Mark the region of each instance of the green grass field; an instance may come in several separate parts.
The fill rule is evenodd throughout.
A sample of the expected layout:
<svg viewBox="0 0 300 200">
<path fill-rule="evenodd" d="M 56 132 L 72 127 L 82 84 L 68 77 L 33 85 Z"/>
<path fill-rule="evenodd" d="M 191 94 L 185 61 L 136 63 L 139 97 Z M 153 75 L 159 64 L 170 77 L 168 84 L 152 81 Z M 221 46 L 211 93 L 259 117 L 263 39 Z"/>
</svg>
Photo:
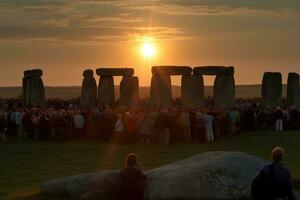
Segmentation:
<svg viewBox="0 0 300 200">
<path fill-rule="evenodd" d="M 0 199 L 13 199 L 38 192 L 40 187 L 43 182 L 53 178 L 97 171 L 105 169 L 122 169 L 124 156 L 131 151 L 139 154 L 142 167 L 147 170 L 173 162 L 203 152 L 220 150 L 231 151 L 241 151 L 256 155 L 269 160 L 271 148 L 278 145 L 286 149 L 285 163 L 290 170 L 295 180 L 295 186 L 299 194 L 300 188 L 300 131 L 292 131 L 281 134 L 277 134 L 273 132 L 263 133 L 245 133 L 242 135 L 231 138 L 227 137 L 213 143 L 205 144 L 190 143 L 186 144 L 173 144 L 168 146 L 162 145 L 153 145 L 146 147 L 138 145 L 124 145 L 120 146 L 104 144 L 96 141 L 74 141 L 63 143 L 26 141 L 20 141 L 11 139 L 7 144 L 0 144 Z"/>
</svg>

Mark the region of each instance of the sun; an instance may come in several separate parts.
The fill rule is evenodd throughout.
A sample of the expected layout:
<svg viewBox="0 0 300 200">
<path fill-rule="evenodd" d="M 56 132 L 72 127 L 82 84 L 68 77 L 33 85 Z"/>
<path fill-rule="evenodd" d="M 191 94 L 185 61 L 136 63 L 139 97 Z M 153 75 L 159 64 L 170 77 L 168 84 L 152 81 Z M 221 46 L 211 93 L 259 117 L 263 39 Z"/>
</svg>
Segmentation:
<svg viewBox="0 0 300 200">
<path fill-rule="evenodd" d="M 151 41 L 145 41 L 142 46 L 141 50 L 141 54 L 142 53 L 144 57 L 149 58 L 153 58 L 151 57 L 155 56 L 156 53 L 156 49 L 154 45 Z"/>
</svg>

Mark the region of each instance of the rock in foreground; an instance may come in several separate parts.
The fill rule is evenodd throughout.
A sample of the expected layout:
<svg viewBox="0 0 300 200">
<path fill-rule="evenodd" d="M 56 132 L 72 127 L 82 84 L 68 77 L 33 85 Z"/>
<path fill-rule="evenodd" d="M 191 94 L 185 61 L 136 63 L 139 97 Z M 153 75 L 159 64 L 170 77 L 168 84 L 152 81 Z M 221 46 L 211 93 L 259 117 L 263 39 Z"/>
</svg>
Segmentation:
<svg viewBox="0 0 300 200">
<path fill-rule="evenodd" d="M 238 152 L 208 152 L 152 170 L 146 172 L 148 180 L 144 199 L 152 200 L 195 199 L 236 199 L 249 198 L 251 182 L 260 170 L 267 162 L 255 156 Z M 107 200 L 115 199 L 119 186 L 118 171 L 103 171 L 98 173 L 81 175 L 56 179 L 48 182 L 43 185 L 43 193 L 53 195 L 68 195 L 74 198 L 89 198 L 94 197 Z"/>
</svg>

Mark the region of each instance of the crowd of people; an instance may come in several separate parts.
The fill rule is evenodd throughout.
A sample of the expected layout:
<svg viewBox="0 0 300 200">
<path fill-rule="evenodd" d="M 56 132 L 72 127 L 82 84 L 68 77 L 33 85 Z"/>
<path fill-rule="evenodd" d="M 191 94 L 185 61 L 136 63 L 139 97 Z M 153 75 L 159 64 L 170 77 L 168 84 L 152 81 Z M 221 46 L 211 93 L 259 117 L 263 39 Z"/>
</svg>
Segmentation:
<svg viewBox="0 0 300 200">
<path fill-rule="evenodd" d="M 7 137 L 16 137 L 21 140 L 30 139 L 47 141 L 48 140 L 63 141 L 72 139 L 91 138 L 98 139 L 106 142 L 111 141 L 129 143 L 140 142 L 145 145 L 153 143 L 169 144 L 172 142 L 189 141 L 194 140 L 200 143 L 211 142 L 224 136 L 233 136 L 241 133 L 241 131 L 264 131 L 274 129 L 279 132 L 289 129 L 296 129 L 300 128 L 300 110 L 295 107 L 285 108 L 270 108 L 266 107 L 262 108 L 259 104 L 259 99 L 241 99 L 237 100 L 236 107 L 224 109 L 214 107 L 212 102 L 208 101 L 206 105 L 201 108 L 195 109 L 182 108 L 175 104 L 171 107 L 158 107 L 154 108 L 143 104 L 134 109 L 128 109 L 124 107 L 102 106 L 90 109 L 81 109 L 79 100 L 48 100 L 48 104 L 47 108 L 30 107 L 23 106 L 22 101 L 16 99 L 2 100 L 0 102 L 0 126 L 1 142 L 7 141 Z"/>
</svg>

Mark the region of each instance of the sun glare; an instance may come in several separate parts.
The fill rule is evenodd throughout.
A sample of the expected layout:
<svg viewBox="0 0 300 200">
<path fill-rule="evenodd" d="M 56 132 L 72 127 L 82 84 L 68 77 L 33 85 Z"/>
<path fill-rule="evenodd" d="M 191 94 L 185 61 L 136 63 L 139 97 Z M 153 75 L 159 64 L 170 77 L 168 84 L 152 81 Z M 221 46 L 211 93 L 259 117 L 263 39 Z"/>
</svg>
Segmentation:
<svg viewBox="0 0 300 200">
<path fill-rule="evenodd" d="M 143 47 L 142 45 L 141 51 L 144 57 L 148 58 L 152 58 L 155 55 L 156 51 L 155 47 L 152 42 L 148 41 L 146 41 L 145 43 L 144 41 Z"/>
</svg>

